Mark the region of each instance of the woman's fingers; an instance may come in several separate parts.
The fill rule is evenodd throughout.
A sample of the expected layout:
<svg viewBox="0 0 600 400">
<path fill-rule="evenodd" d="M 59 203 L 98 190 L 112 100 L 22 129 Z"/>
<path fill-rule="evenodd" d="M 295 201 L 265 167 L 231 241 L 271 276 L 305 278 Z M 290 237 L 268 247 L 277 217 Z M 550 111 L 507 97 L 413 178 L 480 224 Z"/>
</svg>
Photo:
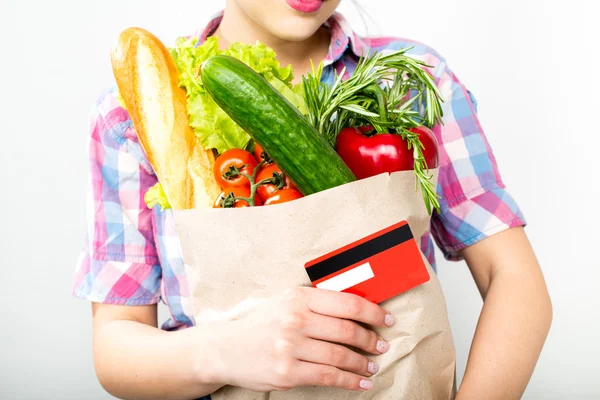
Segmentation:
<svg viewBox="0 0 600 400">
<path fill-rule="evenodd" d="M 320 386 L 333 387 L 357 391 L 365 391 L 371 389 L 373 385 L 371 380 L 361 375 L 346 371 L 341 370 L 335 367 L 328 365 L 317 364 L 301 361 L 296 365 L 295 372 L 297 381 L 295 386 Z"/>
<path fill-rule="evenodd" d="M 344 344 L 357 348 L 372 354 L 380 354 L 389 351 L 389 344 L 379 337 L 375 332 L 360 325 L 354 321 L 331 317 L 313 313 L 308 318 L 308 320 L 304 327 L 304 334 L 311 338 L 329 342 Z"/>
<path fill-rule="evenodd" d="M 368 377 L 378 372 L 379 368 L 377 364 L 373 362 L 364 356 L 353 351 L 341 345 L 331 343 L 318 340 L 307 339 L 304 343 L 296 348 L 297 352 L 296 356 L 299 360 L 319 364 L 332 366 L 342 370 Z"/>
<path fill-rule="evenodd" d="M 378 305 L 356 295 L 320 289 L 308 288 L 312 292 L 309 294 L 308 305 L 309 309 L 316 313 L 333 317 L 354 320 L 374 326 L 382 327 L 394 325 L 394 317 Z"/>
</svg>

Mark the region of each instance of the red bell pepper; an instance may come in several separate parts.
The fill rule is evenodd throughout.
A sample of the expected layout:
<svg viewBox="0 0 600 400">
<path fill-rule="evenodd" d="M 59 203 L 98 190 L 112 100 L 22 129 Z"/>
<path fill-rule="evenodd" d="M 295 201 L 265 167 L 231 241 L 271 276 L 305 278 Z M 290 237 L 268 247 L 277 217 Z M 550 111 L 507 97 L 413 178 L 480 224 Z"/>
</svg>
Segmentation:
<svg viewBox="0 0 600 400">
<path fill-rule="evenodd" d="M 366 135 L 372 128 L 362 126 L 358 128 L 345 128 L 338 135 L 336 141 L 336 148 L 338 153 L 358 179 L 374 176 L 385 172 L 406 171 L 414 169 L 414 149 L 409 149 L 408 142 L 398 134 L 380 133 L 371 136 Z M 408 130 L 418 135 L 422 145 L 422 153 L 428 168 L 435 168 L 439 167 L 438 143 L 432 131 L 424 125 Z"/>
</svg>

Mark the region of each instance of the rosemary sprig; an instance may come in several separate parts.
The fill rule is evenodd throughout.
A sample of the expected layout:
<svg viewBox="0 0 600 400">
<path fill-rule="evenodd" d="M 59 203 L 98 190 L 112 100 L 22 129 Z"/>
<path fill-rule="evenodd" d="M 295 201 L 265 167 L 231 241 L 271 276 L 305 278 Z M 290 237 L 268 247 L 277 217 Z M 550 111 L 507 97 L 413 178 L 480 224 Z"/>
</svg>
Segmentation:
<svg viewBox="0 0 600 400">
<path fill-rule="evenodd" d="M 436 192 L 436 188 L 432 181 L 433 176 L 429 172 L 427 164 L 422 151 L 423 146 L 417 135 L 411 131 L 403 130 L 402 135 L 404 139 L 408 142 L 408 148 L 413 150 L 414 166 L 414 170 L 416 178 L 416 185 L 421 187 L 421 191 L 428 214 L 432 214 L 432 209 L 440 210 L 439 197 Z"/>
<path fill-rule="evenodd" d="M 344 81 L 345 69 L 335 75 L 334 83 L 330 86 L 322 82 L 324 68 L 322 63 L 316 68 L 312 64 L 312 73 L 303 78 L 304 90 L 309 122 L 334 146 L 338 133 L 345 127 L 369 124 L 373 126 L 378 133 L 399 133 L 407 142 L 408 148 L 413 150 L 415 176 L 422 192 L 427 210 L 430 214 L 434 208 L 439 210 L 439 201 L 432 178 L 422 152 L 423 146 L 417 134 L 408 130 L 423 125 L 430 127 L 442 122 L 441 96 L 432 78 L 425 69 L 428 65 L 405 54 L 411 49 L 406 48 L 386 54 L 381 53 L 369 54 L 360 58 L 352 76 Z M 374 86 L 383 86 L 381 91 L 373 90 Z"/>
</svg>

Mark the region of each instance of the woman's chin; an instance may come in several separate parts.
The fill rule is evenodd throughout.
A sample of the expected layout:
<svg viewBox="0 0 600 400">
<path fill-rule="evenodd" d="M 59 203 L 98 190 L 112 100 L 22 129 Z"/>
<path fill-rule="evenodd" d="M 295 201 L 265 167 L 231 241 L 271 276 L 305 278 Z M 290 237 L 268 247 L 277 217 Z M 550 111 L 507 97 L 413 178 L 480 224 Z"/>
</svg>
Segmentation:
<svg viewBox="0 0 600 400">
<path fill-rule="evenodd" d="M 289 18 L 290 19 L 280 20 L 275 23 L 269 25 L 268 29 L 272 35 L 286 41 L 297 42 L 306 40 L 313 36 L 319 29 L 321 25 L 317 20 L 308 21 L 307 19 Z"/>
</svg>

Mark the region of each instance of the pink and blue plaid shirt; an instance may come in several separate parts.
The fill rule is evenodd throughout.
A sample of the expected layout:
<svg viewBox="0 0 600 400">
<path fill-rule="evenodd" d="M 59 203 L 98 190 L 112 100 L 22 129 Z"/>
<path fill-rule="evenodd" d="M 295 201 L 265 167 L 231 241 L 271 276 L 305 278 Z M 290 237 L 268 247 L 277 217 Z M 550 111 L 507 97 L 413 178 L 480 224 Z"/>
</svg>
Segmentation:
<svg viewBox="0 0 600 400">
<path fill-rule="evenodd" d="M 73 291 L 75 296 L 95 302 L 124 305 L 146 305 L 164 301 L 170 310 L 171 318 L 164 324 L 163 329 L 182 329 L 193 325 L 192 304 L 172 213 L 157 206 L 151 210 L 146 207 L 143 198 L 147 190 L 158 181 L 140 145 L 129 115 L 117 100 L 114 89 L 102 94 L 90 116 L 88 203 L 87 208 L 87 229 L 85 245 L 77 264 Z M 444 98 L 444 124 L 434 130 L 440 145 L 441 159 L 437 192 L 441 195 L 441 212 L 433 215 L 430 232 L 422 240 L 422 251 L 434 266 L 433 239 L 448 259 L 458 260 L 460 250 L 496 233 L 525 223 L 519 208 L 506 190 L 499 174 L 495 159 L 478 119 L 475 99 L 448 67 L 444 58 L 427 46 L 410 40 L 394 38 L 363 38 L 356 35 L 340 15 L 336 14 L 328 22 L 332 37 L 329 52 L 325 60 L 325 81 L 332 82 L 334 72 L 346 67 L 347 78 L 355 70 L 358 56 L 368 50 L 381 52 L 411 47 L 410 55 L 427 63 Z M 221 20 L 221 14 L 211 21 L 205 29 L 197 34 L 201 42 L 215 31 Z"/>
</svg>

